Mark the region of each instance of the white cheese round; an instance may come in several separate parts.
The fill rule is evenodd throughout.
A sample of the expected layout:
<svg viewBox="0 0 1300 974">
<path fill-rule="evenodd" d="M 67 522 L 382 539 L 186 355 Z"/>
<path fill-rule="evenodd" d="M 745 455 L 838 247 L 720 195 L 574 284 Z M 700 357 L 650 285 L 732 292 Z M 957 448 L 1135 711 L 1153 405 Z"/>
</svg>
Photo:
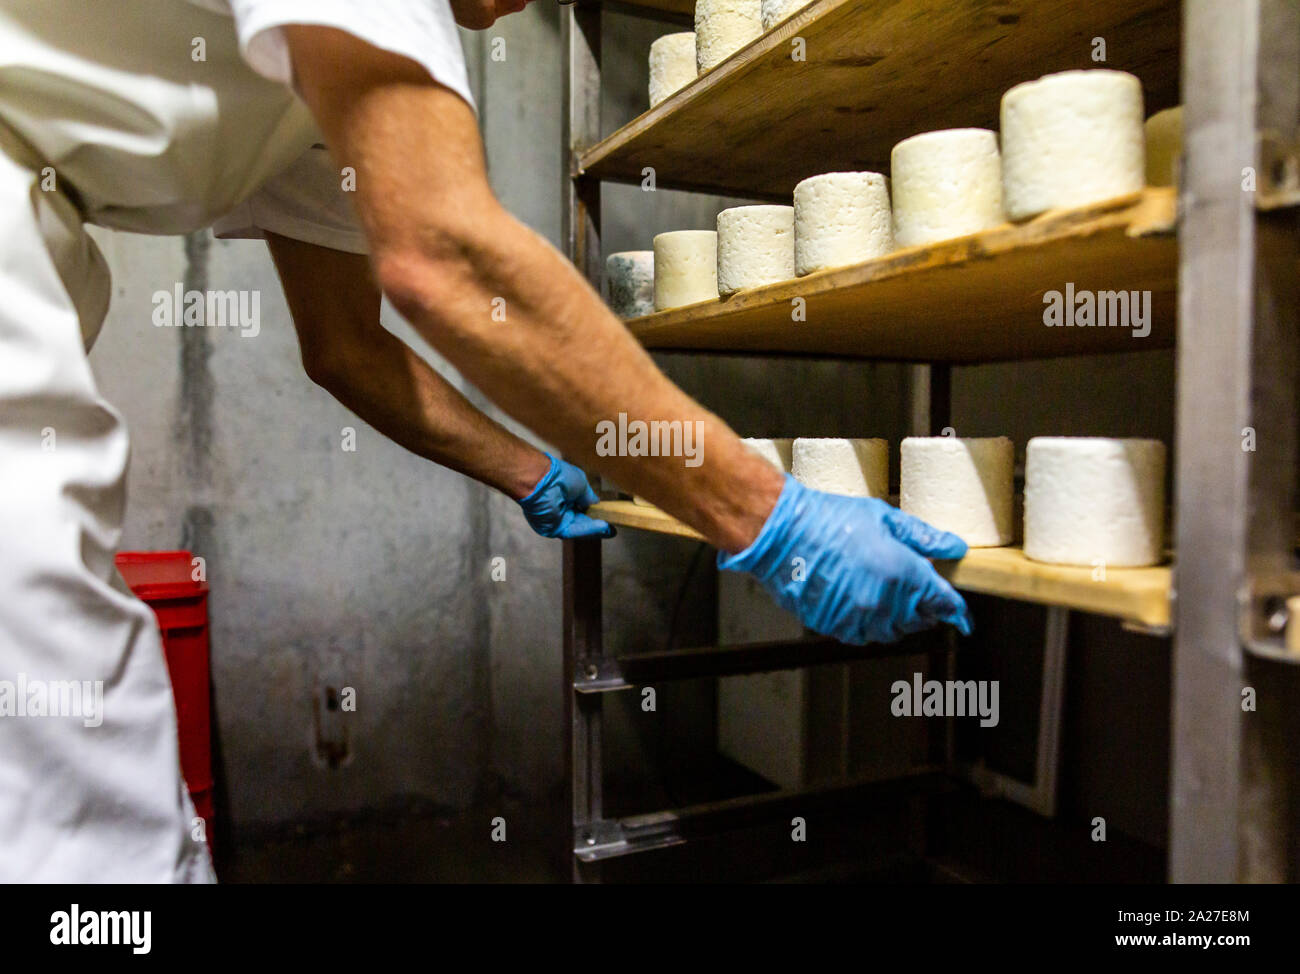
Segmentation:
<svg viewBox="0 0 1300 974">
<path fill-rule="evenodd" d="M 695 7 L 695 25 L 697 64 L 699 72 L 703 72 L 717 65 L 762 34 L 761 0 L 697 0 Z"/>
<path fill-rule="evenodd" d="M 614 313 L 624 318 L 632 318 L 651 313 L 654 309 L 654 251 L 630 251 L 611 254 L 606 259 L 606 273 L 610 305 Z"/>
<path fill-rule="evenodd" d="M 1011 543 L 1014 534 L 1013 509 L 1014 446 L 1010 438 L 961 438 L 941 437 L 906 437 L 901 443 L 900 506 L 902 510 L 938 528 L 958 535 L 971 547 L 995 547 Z"/>
<path fill-rule="evenodd" d="M 871 172 L 837 172 L 814 176 L 797 183 L 793 196 L 796 273 L 801 276 L 820 270 L 850 265 L 888 254 L 894 249 L 893 230 L 888 185 L 883 175 Z"/>
<path fill-rule="evenodd" d="M 1001 100 L 1001 126 L 1004 206 L 1010 220 L 1024 219 L 1054 208 L 1082 206 L 1139 191 L 1144 183 L 1143 97 L 1140 82 L 1133 75 L 1118 71 L 1100 69 L 1066 71 L 1019 85 L 1006 92 Z"/>
<path fill-rule="evenodd" d="M 996 135 L 991 130 L 967 128 L 936 131 L 913 136 L 895 145 L 891 153 L 891 175 L 895 245 L 902 248 L 973 234 L 1005 222 L 1002 201 L 1002 174 Z"/>
<path fill-rule="evenodd" d="M 1039 437 L 1029 440 L 1026 453 L 1024 554 L 1035 561 L 1094 567 L 1131 567 L 1157 564 L 1163 559 L 1165 447 L 1159 440 L 1076 437 Z"/>
<path fill-rule="evenodd" d="M 652 108 L 671 95 L 693 81 L 697 76 L 696 49 L 696 37 L 694 32 L 681 32 L 663 36 L 652 42 L 649 52 L 649 101 Z"/>
<path fill-rule="evenodd" d="M 785 438 L 773 439 L 745 438 L 741 441 L 750 449 L 765 459 L 775 467 L 785 472 L 790 472 L 792 468 L 792 455 L 793 439 Z"/>
<path fill-rule="evenodd" d="M 725 296 L 740 290 L 788 280 L 795 277 L 794 243 L 794 211 L 792 206 L 768 205 L 756 205 L 728 208 L 717 215 L 717 294 Z"/>
<path fill-rule="evenodd" d="M 656 310 L 664 310 L 715 299 L 718 295 L 717 274 L 717 234 L 713 231 L 684 230 L 667 232 L 656 235 L 653 240 L 654 306 Z"/>
<path fill-rule="evenodd" d="M 808 4 L 811 0 L 761 0 L 761 19 L 763 31 L 768 31 Z"/>
<path fill-rule="evenodd" d="M 852 496 L 886 498 L 888 493 L 888 443 L 883 439 L 798 438 L 794 440 L 792 451 L 792 472 L 797 480 L 808 487 L 830 493 Z"/>
<path fill-rule="evenodd" d="M 1178 186 L 1182 151 L 1182 106 L 1177 106 L 1154 114 L 1144 122 L 1145 146 L 1145 179 L 1147 184 L 1153 186 Z"/>
</svg>

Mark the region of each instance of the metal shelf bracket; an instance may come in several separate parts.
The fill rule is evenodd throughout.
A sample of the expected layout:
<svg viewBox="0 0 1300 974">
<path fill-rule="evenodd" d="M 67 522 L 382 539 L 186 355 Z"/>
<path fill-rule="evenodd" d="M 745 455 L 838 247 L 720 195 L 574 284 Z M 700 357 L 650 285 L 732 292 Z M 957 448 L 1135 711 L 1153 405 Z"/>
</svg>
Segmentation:
<svg viewBox="0 0 1300 974">
<path fill-rule="evenodd" d="M 1255 205 L 1257 209 L 1267 211 L 1300 206 L 1300 144 L 1288 140 L 1272 132 L 1264 131 L 1259 134 L 1257 141 L 1257 154 Z"/>
<path fill-rule="evenodd" d="M 605 657 L 578 659 L 575 664 L 574 677 L 574 690 L 580 693 L 599 693 L 631 689 L 632 685 L 623 678 L 617 659 Z"/>
</svg>

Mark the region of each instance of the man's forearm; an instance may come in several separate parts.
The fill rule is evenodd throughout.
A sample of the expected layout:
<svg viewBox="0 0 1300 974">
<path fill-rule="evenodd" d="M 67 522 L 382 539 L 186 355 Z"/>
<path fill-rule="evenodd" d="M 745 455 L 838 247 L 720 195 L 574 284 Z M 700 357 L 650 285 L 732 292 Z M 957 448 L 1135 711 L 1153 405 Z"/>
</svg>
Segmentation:
<svg viewBox="0 0 1300 974">
<path fill-rule="evenodd" d="M 563 449 L 570 458 L 605 473 L 685 520 L 721 548 L 737 552 L 755 539 L 784 486 L 781 474 L 743 445 L 726 425 L 669 382 L 570 264 L 547 243 L 504 212 L 487 186 L 474 116 L 459 97 L 429 80 L 417 66 L 327 28 L 288 27 L 301 92 L 322 126 L 340 165 L 356 167 L 358 208 L 370 242 L 380 283 L 398 308 L 432 344 L 502 408 Z M 700 450 L 695 456 L 647 456 L 635 449 L 597 450 L 602 423 L 618 423 L 621 413 L 631 422 L 676 424 L 691 431 Z"/>
<path fill-rule="evenodd" d="M 746 448 L 723 422 L 672 385 L 569 264 L 542 239 L 503 213 L 499 221 L 483 221 L 483 235 L 467 248 L 465 264 L 453 267 L 433 260 L 388 277 L 395 303 L 475 383 L 509 413 L 524 420 L 580 463 L 598 470 L 682 518 L 726 550 L 739 551 L 755 538 L 782 487 L 780 474 Z M 656 421 L 683 430 L 682 452 L 675 456 L 645 456 L 648 442 L 632 457 L 613 436 L 601 444 L 601 432 L 640 420 L 648 431 Z M 505 313 L 505 321 L 492 320 L 493 301 Z M 694 456 L 685 454 L 687 435 Z"/>
<path fill-rule="evenodd" d="M 497 489 L 516 501 L 526 496 L 548 470 L 549 462 L 544 454 L 487 417 L 403 343 L 380 327 L 372 344 L 364 349 L 352 349 L 339 357 L 339 369 L 323 376 L 320 384 L 353 413 L 381 433 L 412 452 Z"/>
<path fill-rule="evenodd" d="M 542 453 L 479 411 L 414 351 L 380 324 L 380 294 L 370 277 L 367 259 L 271 234 L 266 235 L 299 338 L 304 366 L 311 378 L 372 427 L 408 450 L 495 488 L 518 501 L 528 494 L 549 469 L 549 461 Z"/>
</svg>

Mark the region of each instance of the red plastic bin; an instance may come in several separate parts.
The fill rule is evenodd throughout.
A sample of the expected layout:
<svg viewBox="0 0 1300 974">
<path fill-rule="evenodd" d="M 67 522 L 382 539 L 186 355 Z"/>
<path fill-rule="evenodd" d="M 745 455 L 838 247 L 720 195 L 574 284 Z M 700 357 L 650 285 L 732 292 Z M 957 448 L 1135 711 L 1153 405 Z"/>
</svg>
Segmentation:
<svg viewBox="0 0 1300 974">
<path fill-rule="evenodd" d="M 187 551 L 163 551 L 159 552 L 120 552 L 115 559 L 118 570 L 134 594 L 152 608 L 158 620 L 176 704 L 181 768 L 192 796 L 212 790 L 209 648 L 207 600 L 208 588 L 206 581 L 193 580 L 193 554 Z M 210 800 L 207 813 L 201 810 L 211 836 Z"/>
</svg>

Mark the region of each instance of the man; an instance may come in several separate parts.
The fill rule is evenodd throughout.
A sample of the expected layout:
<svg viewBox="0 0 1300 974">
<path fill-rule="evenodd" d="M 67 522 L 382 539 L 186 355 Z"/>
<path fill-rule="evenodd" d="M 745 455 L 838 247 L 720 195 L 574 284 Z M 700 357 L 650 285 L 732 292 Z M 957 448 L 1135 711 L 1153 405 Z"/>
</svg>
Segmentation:
<svg viewBox="0 0 1300 974">
<path fill-rule="evenodd" d="M 539 452 L 479 413 L 377 322 L 381 289 L 420 333 L 495 402 L 577 462 L 602 471 L 692 525 L 721 550 L 720 567 L 751 572 L 809 627 L 853 642 L 892 638 L 944 621 L 968 630 L 965 604 L 925 559 L 964 555 L 964 544 L 878 501 L 834 497 L 803 488 L 746 449 L 727 427 L 670 383 L 562 256 L 503 210 L 490 191 L 455 25 L 485 28 L 519 0 L 164 0 L 0 0 L 0 533 L 0 679 L 91 681 L 104 686 L 100 726 L 64 719 L 0 719 L 0 880 L 201 880 L 210 878 L 205 845 L 191 837 L 192 810 L 179 775 L 171 696 L 156 628 L 146 607 L 126 594 L 112 566 L 123 512 L 127 438 L 121 419 L 96 389 L 83 349 L 97 334 L 110 297 L 106 268 L 83 223 L 164 235 L 188 232 L 218 220 L 217 232 L 265 236 L 287 294 L 308 374 L 369 423 L 410 449 L 510 494 L 539 533 L 562 537 L 608 535 L 608 526 L 582 513 L 594 497 L 580 469 Z M 700 424 L 703 463 L 688 466 L 680 457 L 597 457 L 597 428 L 621 412 L 638 419 Z M 345 172 L 356 192 L 340 193 Z"/>
</svg>

